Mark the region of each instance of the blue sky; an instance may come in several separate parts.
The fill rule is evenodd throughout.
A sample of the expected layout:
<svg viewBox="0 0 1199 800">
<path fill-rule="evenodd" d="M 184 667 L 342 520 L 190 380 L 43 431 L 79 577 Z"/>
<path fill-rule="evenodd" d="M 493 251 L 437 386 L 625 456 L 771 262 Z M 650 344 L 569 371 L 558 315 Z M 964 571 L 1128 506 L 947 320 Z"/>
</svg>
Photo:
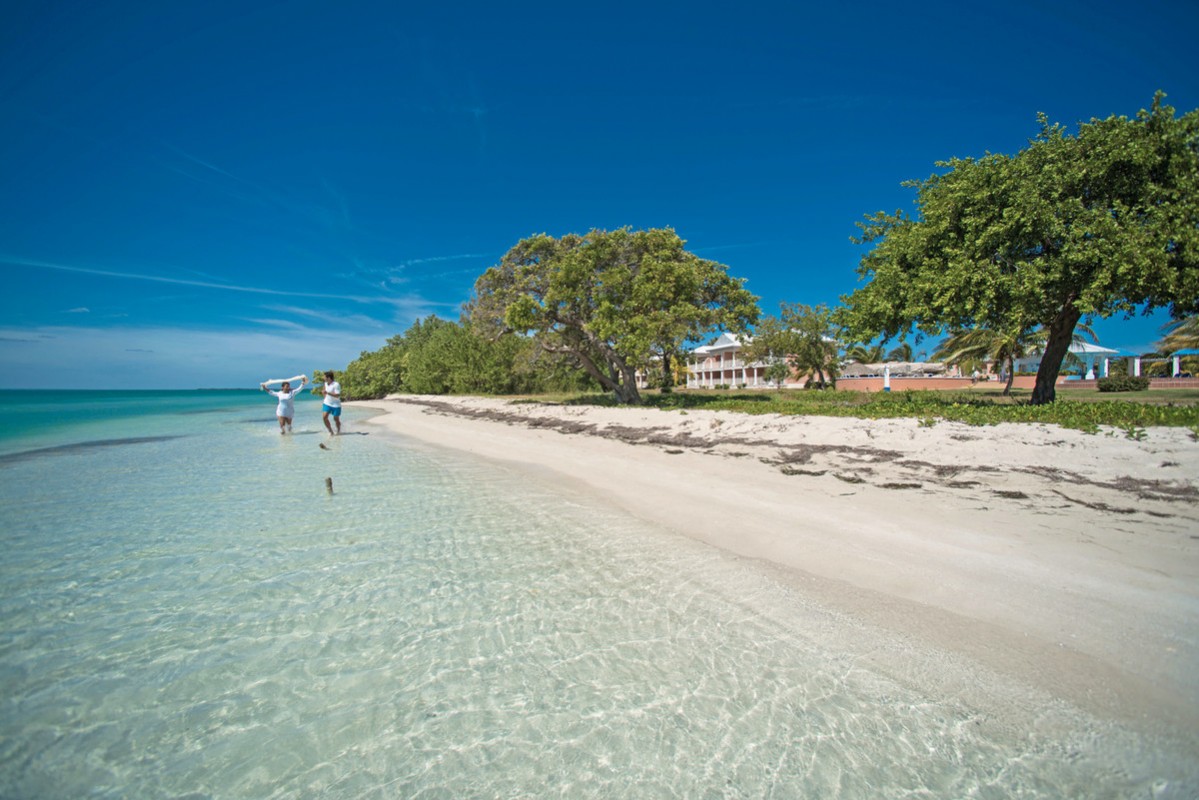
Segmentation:
<svg viewBox="0 0 1199 800">
<path fill-rule="evenodd" d="M 455 320 L 477 276 L 525 235 L 673 226 L 697 254 L 726 264 L 774 314 L 780 302 L 833 303 L 857 286 L 856 221 L 877 210 L 911 209 L 914 194 L 899 183 L 931 175 L 936 160 L 1020 150 L 1036 132 L 1037 111 L 1066 124 L 1114 114 L 1134 115 L 1161 88 L 1180 112 L 1199 107 L 1199 5 L 1192 0 L 1127 2 L 864 3 L 821 6 L 798 3 L 459 3 L 7 2 L 0 38 L 0 269 L 6 288 L 0 301 L 0 387 L 174 388 L 252 386 L 266 378 L 341 366 L 430 313 Z M 1148 350 L 1165 319 L 1098 322 L 1101 343 L 1123 350 Z"/>
</svg>

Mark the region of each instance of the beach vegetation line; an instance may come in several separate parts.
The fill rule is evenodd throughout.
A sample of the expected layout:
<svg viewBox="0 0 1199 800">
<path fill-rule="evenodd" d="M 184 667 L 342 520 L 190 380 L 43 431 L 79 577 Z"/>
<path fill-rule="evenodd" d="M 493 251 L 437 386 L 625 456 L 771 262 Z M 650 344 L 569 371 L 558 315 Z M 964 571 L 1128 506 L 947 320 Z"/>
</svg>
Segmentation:
<svg viewBox="0 0 1199 800">
<path fill-rule="evenodd" d="M 1099 399 L 1097 390 L 1078 392 L 1078 399 L 1061 398 L 1053 404 L 1034 404 L 1025 396 L 1005 397 L 995 390 L 954 392 L 942 391 L 909 391 L 885 393 L 842 391 L 786 391 L 646 393 L 643 404 L 673 412 L 700 409 L 754 414 L 809 415 L 872 419 L 905 418 L 953 421 L 973 425 L 993 425 L 1003 423 L 1044 423 L 1096 433 L 1106 430 L 1124 431 L 1157 427 L 1183 427 L 1191 429 L 1199 442 L 1199 390 L 1158 390 L 1139 392 L 1136 399 Z M 614 402 L 609 395 L 590 394 L 561 399 L 557 402 L 587 405 L 610 405 Z M 1063 390 L 1062 395 L 1073 395 L 1075 391 Z"/>
</svg>

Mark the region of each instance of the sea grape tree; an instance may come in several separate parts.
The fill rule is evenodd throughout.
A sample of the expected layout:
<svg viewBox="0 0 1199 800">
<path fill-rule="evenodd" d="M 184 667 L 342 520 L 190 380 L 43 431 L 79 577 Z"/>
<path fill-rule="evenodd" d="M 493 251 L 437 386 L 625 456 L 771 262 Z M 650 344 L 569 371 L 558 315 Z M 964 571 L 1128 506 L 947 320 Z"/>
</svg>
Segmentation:
<svg viewBox="0 0 1199 800">
<path fill-rule="evenodd" d="M 873 244 L 857 271 L 866 284 L 842 299 L 846 306 L 841 321 L 856 340 L 903 335 L 915 328 L 930 335 L 976 328 L 1022 332 L 1044 326 L 1046 340 L 1032 400 L 1036 404 L 1055 400 L 1054 384 L 1081 318 L 1166 308 L 1175 318 L 1199 310 L 1199 109 L 1178 117 L 1159 91 L 1150 107 L 1133 118 L 1114 116 L 1081 124 L 1075 136 L 1040 114 L 1041 132 L 1016 156 L 996 154 L 937 163 L 946 171 L 907 185 L 917 188 L 917 215 L 879 213 L 866 217 L 859 242 Z"/>
<path fill-rule="evenodd" d="M 689 344 L 716 330 L 743 331 L 758 318 L 757 298 L 745 289 L 742 280 L 731 277 L 724 265 L 698 257 L 685 249 L 685 243 L 672 229 L 631 230 L 626 228 L 612 231 L 593 230 L 584 235 L 571 234 L 558 238 L 543 234 L 521 240 L 478 280 L 467 313 L 472 323 L 494 334 L 530 334 L 540 347 L 581 367 L 622 403 L 640 403 L 635 373 L 658 368 L 669 374 L 671 360 L 681 357 Z"/>
</svg>

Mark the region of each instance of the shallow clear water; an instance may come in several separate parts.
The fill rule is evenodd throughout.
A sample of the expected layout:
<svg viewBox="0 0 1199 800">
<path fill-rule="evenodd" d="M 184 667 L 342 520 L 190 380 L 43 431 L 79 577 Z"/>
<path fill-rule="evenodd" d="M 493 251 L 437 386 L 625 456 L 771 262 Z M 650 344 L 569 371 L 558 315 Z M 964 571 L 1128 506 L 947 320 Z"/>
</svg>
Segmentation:
<svg viewBox="0 0 1199 800">
<path fill-rule="evenodd" d="M 988 714 L 871 667 L 880 647 L 904 647 L 814 604 L 758 568 L 603 507 L 597 500 L 479 461 L 389 437 L 363 423 L 369 411 L 347 409 L 345 436 L 330 440 L 320 427 L 318 402 L 298 398 L 295 436 L 279 436 L 270 399 L 256 392 L 15 393 L 0 401 L 6 419 L 23 421 L 0 440 L 0 495 L 6 520 L 0 564 L 0 797 L 914 797 L 1191 797 L 1199 793 L 1198 771 L 1186 754 L 1053 704 L 1028 712 L 1027 726 L 993 725 Z M 944 657 L 945 682 L 990 679 Z"/>
</svg>

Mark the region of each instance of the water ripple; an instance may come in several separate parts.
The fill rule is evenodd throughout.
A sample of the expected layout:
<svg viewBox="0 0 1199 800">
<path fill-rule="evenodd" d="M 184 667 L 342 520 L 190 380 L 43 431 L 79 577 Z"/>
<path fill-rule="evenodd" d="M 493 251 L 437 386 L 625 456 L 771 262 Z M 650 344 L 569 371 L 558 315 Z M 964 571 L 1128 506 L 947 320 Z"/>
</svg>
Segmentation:
<svg viewBox="0 0 1199 800">
<path fill-rule="evenodd" d="M 186 437 L 166 448 L 86 447 L 87 469 L 70 476 L 36 458 L 15 462 L 5 504 L 21 523 L 0 530 L 0 796 L 391 797 L 971 797 L 984 798 L 1188 796 L 1196 786 L 1196 769 L 1170 740 L 1141 737 L 1012 687 L 1013 707 L 1035 709 L 1013 726 L 954 697 L 931 695 L 895 665 L 906 659 L 942 673 L 946 685 L 1000 680 L 942 654 L 911 652 L 911 645 L 818 605 L 755 567 L 499 467 L 385 442 L 381 436 L 326 439 L 329 451 L 271 429 L 213 424 L 197 414 Z M 337 493 L 325 493 L 324 477 L 334 476 Z"/>
</svg>

